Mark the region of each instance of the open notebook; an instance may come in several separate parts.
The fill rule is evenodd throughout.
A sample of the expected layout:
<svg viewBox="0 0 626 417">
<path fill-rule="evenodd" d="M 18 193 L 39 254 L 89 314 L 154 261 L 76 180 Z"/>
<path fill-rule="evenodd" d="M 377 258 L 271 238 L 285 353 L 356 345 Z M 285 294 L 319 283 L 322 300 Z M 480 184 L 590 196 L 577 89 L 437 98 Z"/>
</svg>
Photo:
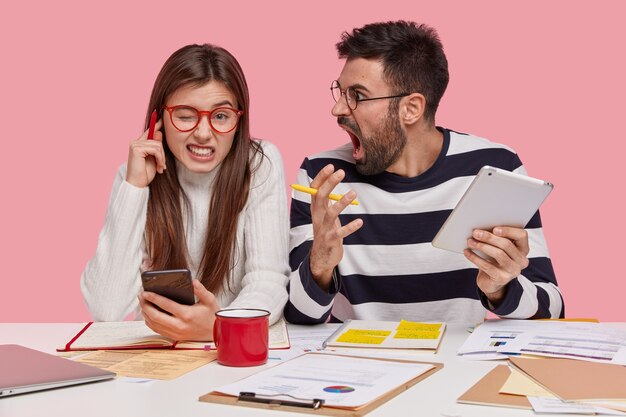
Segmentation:
<svg viewBox="0 0 626 417">
<path fill-rule="evenodd" d="M 102 370 L 98 368 L 14 344 L 0 345 L 0 398 L 6 396 L 93 382 L 114 378 L 116 374 L 109 371 Z"/>
<path fill-rule="evenodd" d="M 358 348 L 414 350 L 437 351 L 446 328 L 446 323 L 440 323 L 411 322 L 406 320 L 396 321 L 352 320 L 348 320 L 324 342 L 324 347 Z"/>
<path fill-rule="evenodd" d="M 88 323 L 62 347 L 57 348 L 57 351 L 106 350 L 129 349 L 151 349 L 155 348 L 180 349 L 189 349 L 206 350 L 215 348 L 214 342 L 203 342 L 174 341 L 156 333 L 146 326 L 145 321 L 126 321 L 124 322 L 92 322 Z M 288 349 L 290 345 L 285 320 L 281 320 L 269 327 L 269 349 Z"/>
</svg>

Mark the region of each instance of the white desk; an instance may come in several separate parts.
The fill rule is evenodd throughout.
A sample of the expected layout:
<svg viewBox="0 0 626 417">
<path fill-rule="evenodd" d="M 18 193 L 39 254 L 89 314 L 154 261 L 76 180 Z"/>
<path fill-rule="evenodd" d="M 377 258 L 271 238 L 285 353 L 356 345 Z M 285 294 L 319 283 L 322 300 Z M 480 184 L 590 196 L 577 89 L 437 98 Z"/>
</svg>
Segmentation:
<svg viewBox="0 0 626 417">
<path fill-rule="evenodd" d="M 261 368 L 235 368 L 225 367 L 214 362 L 172 381 L 153 381 L 141 383 L 134 383 L 117 380 L 95 383 L 0 399 L 0 417 L 45 416 L 115 417 L 120 416 L 173 417 L 210 416 L 214 417 L 237 416 L 306 416 L 301 414 L 242 407 L 211 404 L 197 401 L 199 397 L 219 386 L 238 380 L 259 370 Z M 449 325 L 438 354 L 420 354 L 424 361 L 444 362 L 444 368 L 371 412 L 366 416 L 441 416 L 445 417 L 534 416 L 533 411 L 493 407 L 457 404 L 455 400 L 498 363 L 465 360 L 456 356 L 456 351 L 468 335 L 465 326 Z M 26 323 L 14 324 L 0 323 L 0 344 L 13 343 L 52 353 L 57 346 L 61 346 L 78 328 L 79 324 L 36 324 Z"/>
</svg>

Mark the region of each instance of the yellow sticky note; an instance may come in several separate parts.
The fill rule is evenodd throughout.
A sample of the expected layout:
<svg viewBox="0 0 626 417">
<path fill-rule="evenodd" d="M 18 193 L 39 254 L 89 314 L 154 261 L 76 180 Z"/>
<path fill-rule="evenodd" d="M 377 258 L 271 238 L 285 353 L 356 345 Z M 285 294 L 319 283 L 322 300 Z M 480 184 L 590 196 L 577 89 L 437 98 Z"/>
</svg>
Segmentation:
<svg viewBox="0 0 626 417">
<path fill-rule="evenodd" d="M 399 339 L 437 339 L 440 333 L 438 330 L 436 331 L 408 330 L 398 330 L 394 336 L 394 338 Z"/>
<path fill-rule="evenodd" d="M 385 336 L 373 336 L 367 335 L 349 334 L 349 332 L 345 332 L 335 341 L 345 343 L 364 344 L 377 345 L 382 343 L 386 338 Z"/>
<path fill-rule="evenodd" d="M 354 329 L 348 329 L 344 334 L 359 336 L 359 335 L 380 336 L 388 336 L 392 333 L 391 332 L 390 330 L 386 330 Z"/>
<path fill-rule="evenodd" d="M 439 331 L 441 327 L 441 323 L 431 323 L 413 322 L 402 320 L 397 328 L 398 331 L 402 330 L 421 331 Z"/>
</svg>

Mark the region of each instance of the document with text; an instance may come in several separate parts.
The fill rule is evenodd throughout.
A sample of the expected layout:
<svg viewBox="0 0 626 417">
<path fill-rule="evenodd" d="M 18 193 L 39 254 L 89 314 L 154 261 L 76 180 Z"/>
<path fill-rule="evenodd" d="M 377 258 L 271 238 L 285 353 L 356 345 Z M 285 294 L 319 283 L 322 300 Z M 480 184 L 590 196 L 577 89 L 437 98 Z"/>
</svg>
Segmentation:
<svg viewBox="0 0 626 417">
<path fill-rule="evenodd" d="M 216 392 L 237 397 L 242 392 L 251 392 L 257 395 L 268 396 L 276 399 L 309 401 L 313 399 L 321 399 L 325 401 L 325 406 L 356 408 L 363 406 L 385 395 L 394 389 L 416 378 L 435 367 L 431 364 L 403 362 L 308 353 L 258 373 L 234 383 L 218 388 Z"/>
</svg>

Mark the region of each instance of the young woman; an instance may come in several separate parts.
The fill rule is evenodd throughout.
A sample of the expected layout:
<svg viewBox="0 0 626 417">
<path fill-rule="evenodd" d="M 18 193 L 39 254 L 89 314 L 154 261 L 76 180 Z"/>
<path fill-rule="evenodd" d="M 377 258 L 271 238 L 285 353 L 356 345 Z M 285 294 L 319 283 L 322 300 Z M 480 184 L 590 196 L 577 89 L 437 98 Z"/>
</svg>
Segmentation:
<svg viewBox="0 0 626 417">
<path fill-rule="evenodd" d="M 134 313 L 156 332 L 177 340 L 211 340 L 215 312 L 221 308 L 259 308 L 271 311 L 270 323 L 278 319 L 287 300 L 286 285 L 288 277 L 288 223 L 283 166 L 279 151 L 268 142 L 252 140 L 249 131 L 249 93 L 243 73 L 236 59 L 226 49 L 207 44 L 185 46 L 171 56 L 160 71 L 153 88 L 146 118 L 146 131 L 131 144 L 127 164 L 120 167 L 114 182 L 104 225 L 100 235 L 95 256 L 89 261 L 81 278 L 81 289 L 89 309 L 96 321 L 119 321 Z M 197 302 L 194 306 L 182 305 L 154 293 L 142 291 L 140 275 L 142 271 L 187 268 L 192 271 Z M 156 109 L 159 117 L 152 140 L 147 137 L 151 112 Z M 156 306 L 170 313 L 159 311 Z"/>
</svg>

